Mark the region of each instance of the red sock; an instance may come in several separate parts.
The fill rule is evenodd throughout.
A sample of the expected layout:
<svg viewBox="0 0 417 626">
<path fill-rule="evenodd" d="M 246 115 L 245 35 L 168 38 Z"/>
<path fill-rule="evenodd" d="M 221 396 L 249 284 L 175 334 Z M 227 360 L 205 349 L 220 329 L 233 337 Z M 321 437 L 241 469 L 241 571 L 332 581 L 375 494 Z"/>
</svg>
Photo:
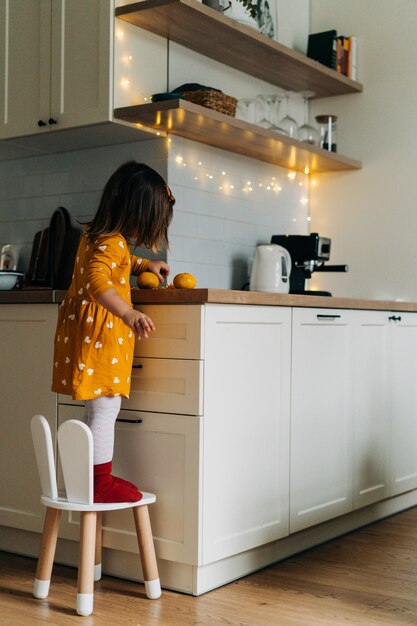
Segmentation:
<svg viewBox="0 0 417 626">
<path fill-rule="evenodd" d="M 100 503 L 123 502 L 134 502 L 138 501 L 142 498 L 142 494 L 135 485 L 117 477 L 112 476 L 112 461 L 102 464 L 94 465 L 94 503 Z"/>
</svg>

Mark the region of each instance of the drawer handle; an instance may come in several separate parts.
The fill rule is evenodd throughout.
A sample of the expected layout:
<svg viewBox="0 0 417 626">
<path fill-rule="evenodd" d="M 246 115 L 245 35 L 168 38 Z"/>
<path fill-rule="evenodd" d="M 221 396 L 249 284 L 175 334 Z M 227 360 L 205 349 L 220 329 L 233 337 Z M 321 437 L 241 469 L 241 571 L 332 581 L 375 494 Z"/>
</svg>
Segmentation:
<svg viewBox="0 0 417 626">
<path fill-rule="evenodd" d="M 142 423 L 142 419 L 130 419 L 118 418 L 117 417 L 116 422 L 127 423 L 137 424 Z"/>
<path fill-rule="evenodd" d="M 335 315 L 317 314 L 317 319 L 334 319 L 341 318 L 341 315 Z"/>
<path fill-rule="evenodd" d="M 388 319 L 391 321 L 396 321 L 394 322 L 401 321 L 401 316 L 397 316 L 393 315 L 391 317 L 390 315 Z"/>
<path fill-rule="evenodd" d="M 133 364 L 132 367 L 132 369 L 142 369 L 143 367 L 143 365 L 141 364 Z"/>
</svg>

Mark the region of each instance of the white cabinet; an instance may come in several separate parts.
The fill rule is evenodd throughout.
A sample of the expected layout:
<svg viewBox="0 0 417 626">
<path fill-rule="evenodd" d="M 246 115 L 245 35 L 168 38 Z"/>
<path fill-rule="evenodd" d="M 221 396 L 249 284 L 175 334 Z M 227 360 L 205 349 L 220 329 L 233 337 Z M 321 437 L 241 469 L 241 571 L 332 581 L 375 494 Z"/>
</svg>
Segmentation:
<svg viewBox="0 0 417 626">
<path fill-rule="evenodd" d="M 289 534 L 289 425 L 290 389 L 291 312 L 290 308 L 209 304 L 140 306 L 155 322 L 156 330 L 150 339 L 136 343 L 131 398 L 125 401 L 116 428 L 114 473 L 157 495 L 157 501 L 151 511 L 157 558 L 198 568 L 274 541 Z M 137 552 L 136 540 L 129 516 L 106 515 L 104 545 L 119 551 Z M 83 416 L 83 409 L 60 396 L 59 421 Z M 72 513 L 62 526 L 61 537 L 76 538 L 79 520 Z"/>
<path fill-rule="evenodd" d="M 32 442 L 30 424 L 31 417 L 37 413 L 43 414 L 47 419 L 54 434 L 56 429 L 56 395 L 50 392 L 53 355 L 53 343 L 57 313 L 57 307 L 50 304 L 1 304 L 0 309 L 0 353 L 2 357 L 2 370 L 0 380 L 0 477 L 0 525 L 40 532 L 42 528 L 44 510 L 40 503 L 40 485 Z"/>
<path fill-rule="evenodd" d="M 386 498 L 390 495 L 390 397 L 389 352 L 390 329 L 388 320 L 390 313 L 386 311 L 354 311 L 354 355 L 353 422 L 354 438 L 353 457 L 354 479 L 354 508 L 358 508 Z"/>
<path fill-rule="evenodd" d="M 417 313 L 389 313 L 390 337 L 389 366 L 390 394 L 391 430 L 391 494 L 394 495 L 417 488 Z"/>
<path fill-rule="evenodd" d="M 112 76 L 112 63 L 113 3 L 109 0 L 69 0 L 0 0 L 0 65 L 4 68 L 0 80 L 0 138 L 8 138 L 108 121 L 111 117 L 110 80 Z"/>
<path fill-rule="evenodd" d="M 291 418 L 290 479 L 290 531 L 294 532 L 350 511 L 353 506 L 353 482 L 352 461 L 353 439 L 352 406 L 352 367 L 353 357 L 352 334 L 352 311 L 321 309 L 293 309 Z"/>
<path fill-rule="evenodd" d="M 413 313 L 396 313 L 385 311 L 294 309 L 293 314 L 293 370 L 292 384 L 290 498 L 291 505 L 290 528 L 292 532 L 413 489 L 417 488 L 417 315 Z"/>
<path fill-rule="evenodd" d="M 252 306 L 206 305 L 205 310 L 204 414 L 203 427 L 203 562 L 208 563 L 281 538 L 289 533 L 288 517 L 289 513 L 289 442 L 291 309 L 287 308 Z"/>
<path fill-rule="evenodd" d="M 198 547 L 200 434 L 200 419 L 186 416 L 132 411 L 121 411 L 116 427 L 113 469 L 114 474 L 137 484 L 140 489 L 157 494 L 157 502 L 149 508 L 156 550 L 158 558 L 184 563 L 196 564 L 199 560 Z M 137 539 L 130 511 L 122 512 L 106 513 L 103 519 L 103 546 L 117 550 L 137 553 Z M 79 535 L 79 516 L 69 512 L 61 524 L 60 537 L 77 540 Z M 83 419 L 84 409 L 78 406 L 59 405 L 59 425 L 68 419 Z"/>
</svg>

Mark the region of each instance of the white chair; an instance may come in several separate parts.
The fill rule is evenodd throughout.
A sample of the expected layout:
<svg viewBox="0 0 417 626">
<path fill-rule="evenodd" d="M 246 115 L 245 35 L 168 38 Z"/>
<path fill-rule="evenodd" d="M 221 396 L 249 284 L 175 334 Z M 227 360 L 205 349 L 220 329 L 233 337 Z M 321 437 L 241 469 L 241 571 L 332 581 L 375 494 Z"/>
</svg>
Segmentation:
<svg viewBox="0 0 417 626">
<path fill-rule="evenodd" d="M 146 594 L 148 598 L 155 599 L 161 596 L 161 590 L 147 505 L 154 503 L 156 499 L 155 494 L 145 493 L 139 502 L 109 503 L 93 504 L 93 440 L 91 430 L 79 420 L 68 420 L 61 425 L 58 431 L 58 443 L 67 497 L 59 497 L 58 492 L 52 439 L 49 424 L 44 416 L 36 415 L 31 420 L 32 435 L 42 490 L 41 501 L 46 507 L 46 511 L 40 551 L 33 591 L 34 597 L 43 599 L 48 596 L 61 514 L 62 510 L 81 512 L 77 605 L 76 610 L 79 615 L 88 616 L 93 612 L 94 581 L 101 579 L 101 512 L 106 511 L 132 508 L 143 571 Z"/>
</svg>

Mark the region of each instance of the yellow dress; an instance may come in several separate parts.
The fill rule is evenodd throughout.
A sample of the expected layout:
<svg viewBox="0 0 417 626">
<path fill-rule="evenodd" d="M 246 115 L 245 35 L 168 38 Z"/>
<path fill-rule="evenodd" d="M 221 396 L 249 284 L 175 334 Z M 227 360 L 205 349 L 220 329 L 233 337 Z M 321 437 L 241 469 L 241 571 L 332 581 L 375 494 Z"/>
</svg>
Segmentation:
<svg viewBox="0 0 417 626">
<path fill-rule="evenodd" d="M 130 254 L 129 244 L 121 234 L 102 237 L 92 244 L 85 235 L 82 236 L 77 253 L 72 282 L 60 307 L 55 337 L 52 391 L 69 395 L 78 400 L 86 400 L 101 396 L 120 396 L 129 397 L 134 344 L 134 335 L 131 329 L 118 317 L 110 312 L 97 302 L 97 297 L 108 288 L 114 287 L 127 303 L 131 305 L 130 286 L 130 274 L 136 275 L 146 270 L 149 261 Z"/>
</svg>

